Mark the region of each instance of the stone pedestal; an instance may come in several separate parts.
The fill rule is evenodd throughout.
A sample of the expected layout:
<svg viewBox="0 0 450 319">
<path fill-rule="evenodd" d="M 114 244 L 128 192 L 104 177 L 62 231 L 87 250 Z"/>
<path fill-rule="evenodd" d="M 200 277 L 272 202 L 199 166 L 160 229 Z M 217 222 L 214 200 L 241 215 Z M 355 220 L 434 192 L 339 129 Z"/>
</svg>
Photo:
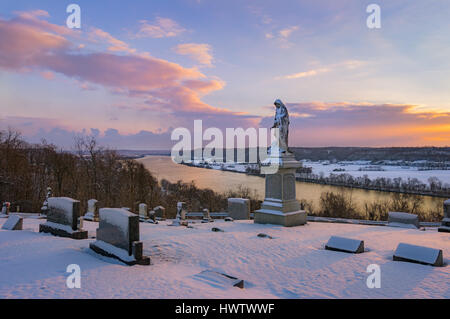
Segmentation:
<svg viewBox="0 0 450 319">
<path fill-rule="evenodd" d="M 442 226 L 438 228 L 438 231 L 441 232 L 449 232 L 450 234 L 450 199 L 449 199 L 444 202 L 444 217 L 442 221 Z"/>
<path fill-rule="evenodd" d="M 254 211 L 254 222 L 261 224 L 275 224 L 289 227 L 303 225 L 307 223 L 307 215 L 305 211 L 300 209 L 300 204 L 296 198 L 296 187 L 295 172 L 298 167 L 301 167 L 301 163 L 297 161 L 292 153 L 281 153 L 278 155 L 272 155 L 279 152 L 273 152 L 261 165 L 261 171 L 265 175 L 265 198 L 260 210 Z"/>
</svg>

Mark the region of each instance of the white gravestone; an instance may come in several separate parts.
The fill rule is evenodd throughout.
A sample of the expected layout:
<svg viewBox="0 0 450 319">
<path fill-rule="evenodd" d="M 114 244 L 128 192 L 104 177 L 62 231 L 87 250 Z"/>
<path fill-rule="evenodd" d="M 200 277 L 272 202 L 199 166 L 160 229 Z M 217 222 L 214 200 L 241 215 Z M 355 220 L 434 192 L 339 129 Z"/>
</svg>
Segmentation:
<svg viewBox="0 0 450 319">
<path fill-rule="evenodd" d="M 148 208 L 147 204 L 143 203 L 140 203 L 139 206 L 139 215 L 140 219 L 145 220 L 149 218 L 148 210 L 147 206 Z"/>
<path fill-rule="evenodd" d="M 98 221 L 99 219 L 99 202 L 95 199 L 91 199 L 87 201 L 88 207 L 86 214 L 85 213 L 84 218 L 85 220 Z"/>
<path fill-rule="evenodd" d="M 171 226 L 187 226 L 188 224 L 188 222 L 186 220 L 186 203 L 184 202 L 178 202 L 177 205 L 177 212 L 176 219 L 172 222 Z"/>
</svg>

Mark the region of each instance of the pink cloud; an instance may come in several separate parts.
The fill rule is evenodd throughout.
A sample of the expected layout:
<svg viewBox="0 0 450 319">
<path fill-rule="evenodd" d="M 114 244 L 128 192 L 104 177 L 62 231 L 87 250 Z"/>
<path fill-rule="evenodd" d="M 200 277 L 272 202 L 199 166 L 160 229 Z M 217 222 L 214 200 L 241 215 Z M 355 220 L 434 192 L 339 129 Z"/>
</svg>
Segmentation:
<svg viewBox="0 0 450 319">
<path fill-rule="evenodd" d="M 213 57 L 211 52 L 212 50 L 211 46 L 207 44 L 190 43 L 181 44 L 177 45 L 174 49 L 177 53 L 181 55 L 185 55 L 189 56 L 189 57 L 202 65 L 207 66 L 212 66 Z"/>
</svg>

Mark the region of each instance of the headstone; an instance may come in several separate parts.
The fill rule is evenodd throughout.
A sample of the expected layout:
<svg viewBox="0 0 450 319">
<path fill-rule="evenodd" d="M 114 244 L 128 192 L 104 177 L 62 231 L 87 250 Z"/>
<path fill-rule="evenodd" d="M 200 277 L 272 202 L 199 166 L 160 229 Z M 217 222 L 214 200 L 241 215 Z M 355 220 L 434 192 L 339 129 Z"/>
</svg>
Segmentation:
<svg viewBox="0 0 450 319">
<path fill-rule="evenodd" d="M 256 236 L 262 238 L 267 238 L 272 239 L 274 238 L 264 233 L 260 233 Z"/>
<path fill-rule="evenodd" d="M 360 240 L 353 239 L 335 236 L 331 236 L 327 244 L 325 245 L 325 249 L 329 250 L 345 252 L 352 253 L 363 253 L 364 251 L 364 241 Z"/>
<path fill-rule="evenodd" d="M 99 222 L 99 202 L 95 199 L 91 199 L 87 201 L 88 207 L 86 214 L 84 215 L 84 219 L 87 220 Z"/>
<path fill-rule="evenodd" d="M 194 278 L 205 283 L 207 283 L 215 287 L 221 287 L 225 288 L 230 287 L 237 287 L 243 289 L 244 287 L 244 280 L 239 279 L 233 276 L 218 272 L 209 270 L 206 270 L 194 276 Z"/>
<path fill-rule="evenodd" d="M 250 201 L 249 199 L 239 198 L 228 198 L 228 215 L 235 220 L 246 220 L 250 219 Z"/>
<path fill-rule="evenodd" d="M 449 232 L 450 234 L 450 199 L 449 199 L 445 201 L 443 205 L 444 207 L 444 217 L 442 221 L 442 226 L 438 228 L 438 231 L 441 232 Z"/>
<path fill-rule="evenodd" d="M 213 227 L 211 230 L 211 231 L 216 232 L 223 232 L 225 231 L 221 229 L 216 227 Z"/>
<path fill-rule="evenodd" d="M 186 226 L 188 225 L 188 221 L 186 219 L 186 210 L 187 210 L 185 202 L 178 202 L 177 205 L 177 213 L 176 218 L 172 223 L 170 226 Z"/>
<path fill-rule="evenodd" d="M 393 256 L 393 261 L 401 261 L 410 262 L 428 265 L 437 266 L 443 266 L 443 255 L 442 250 L 427 247 L 412 245 L 404 243 L 400 243 L 397 248 Z"/>
<path fill-rule="evenodd" d="M 265 198 L 260 209 L 254 212 L 254 223 L 263 224 L 274 224 L 289 227 L 303 225 L 307 223 L 307 215 L 305 211 L 301 209 L 300 204 L 296 198 L 296 178 L 295 176 L 296 170 L 303 165 L 296 160 L 294 155 L 289 149 L 288 144 L 289 122 L 288 110 L 282 101 L 277 99 L 274 103 L 276 107 L 274 122 L 271 132 L 274 138 L 266 159 L 263 159 L 261 163 L 261 173 L 265 175 Z"/>
<path fill-rule="evenodd" d="M 9 214 L 10 204 L 9 202 L 4 202 L 2 205 L 2 209 L 1 214 L 3 215 L 7 215 Z"/>
<path fill-rule="evenodd" d="M 80 202 L 71 198 L 65 197 L 50 197 L 48 201 L 47 222 L 39 225 L 39 232 L 50 233 L 56 236 L 67 237 L 74 239 L 86 239 L 89 233 L 78 226 L 83 222 L 80 219 Z"/>
<path fill-rule="evenodd" d="M 209 209 L 205 208 L 204 210 L 203 208 L 203 216 L 202 223 L 206 223 L 213 222 L 215 221 L 211 218 L 210 214 Z"/>
<path fill-rule="evenodd" d="M 229 217 L 225 217 L 224 220 L 226 222 L 233 222 L 234 221 L 233 218 Z"/>
<path fill-rule="evenodd" d="M 49 208 L 48 207 L 48 200 L 52 195 L 52 189 L 49 187 L 47 187 L 47 191 L 45 201 L 44 199 L 43 206 L 41 208 L 41 213 L 43 214 L 47 214 Z"/>
<path fill-rule="evenodd" d="M 145 220 L 149 218 L 148 210 L 147 206 L 148 205 L 144 203 L 140 203 L 139 206 L 139 215 L 140 219 Z"/>
<path fill-rule="evenodd" d="M 102 208 L 99 212 L 100 221 L 96 233 L 96 241 L 90 244 L 90 248 L 101 255 L 118 259 L 128 265 L 133 265 L 137 264 L 144 265 L 150 265 L 150 258 L 143 255 L 143 244 L 140 240 L 139 227 L 139 216 L 123 209 L 113 208 Z"/>
<path fill-rule="evenodd" d="M 419 219 L 418 220 L 418 215 L 401 212 L 389 212 L 388 215 L 388 226 L 394 227 L 409 228 L 417 229 L 420 228 Z"/>
<path fill-rule="evenodd" d="M 7 221 L 3 224 L 2 229 L 9 230 L 22 230 L 23 226 L 23 218 L 19 216 L 15 215 L 11 215 L 13 216 L 8 217 Z"/>
<path fill-rule="evenodd" d="M 153 209 L 155 213 L 155 218 L 161 220 L 165 219 L 166 217 L 165 212 L 165 208 L 162 206 L 158 206 Z"/>
</svg>

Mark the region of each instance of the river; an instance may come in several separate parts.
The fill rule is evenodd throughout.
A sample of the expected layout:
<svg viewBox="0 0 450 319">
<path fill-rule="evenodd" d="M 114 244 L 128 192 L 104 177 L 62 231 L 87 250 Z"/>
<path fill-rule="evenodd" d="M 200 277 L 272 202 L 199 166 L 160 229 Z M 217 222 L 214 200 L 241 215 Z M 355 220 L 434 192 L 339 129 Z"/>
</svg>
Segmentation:
<svg viewBox="0 0 450 319">
<path fill-rule="evenodd" d="M 209 188 L 220 193 L 232 189 L 236 189 L 240 184 L 256 191 L 257 196 L 262 200 L 264 197 L 264 178 L 257 176 L 253 176 L 240 173 L 193 167 L 174 163 L 169 156 L 148 156 L 139 159 L 152 174 L 160 180 L 165 179 L 171 182 L 176 182 L 180 180 L 184 182 L 189 182 L 194 181 L 196 186 L 200 188 Z M 315 208 L 319 208 L 320 197 L 323 192 L 346 192 L 352 199 L 357 206 L 358 210 L 363 211 L 363 205 L 367 202 L 381 201 L 389 199 L 392 193 L 371 190 L 355 189 L 339 186 L 325 185 L 296 181 L 296 190 L 297 200 L 305 199 L 312 202 Z M 443 203 L 445 199 L 436 197 L 426 196 L 422 196 L 422 207 L 425 211 L 442 209 Z"/>
</svg>

